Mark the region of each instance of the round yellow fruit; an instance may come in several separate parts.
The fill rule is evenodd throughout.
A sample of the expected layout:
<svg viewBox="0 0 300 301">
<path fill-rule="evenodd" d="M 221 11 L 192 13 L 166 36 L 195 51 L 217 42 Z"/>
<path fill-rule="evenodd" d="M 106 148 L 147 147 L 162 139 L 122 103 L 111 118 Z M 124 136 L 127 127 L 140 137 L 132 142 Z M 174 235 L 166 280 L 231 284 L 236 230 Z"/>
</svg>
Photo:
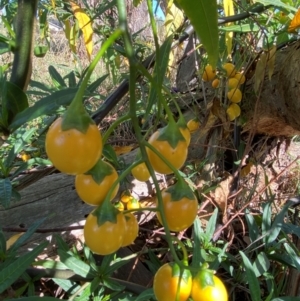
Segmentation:
<svg viewBox="0 0 300 301">
<path fill-rule="evenodd" d="M 239 84 L 240 85 L 244 84 L 246 80 L 245 76 L 243 76 L 245 75 L 239 72 L 237 72 L 234 77 L 234 78 L 238 80 Z"/>
<path fill-rule="evenodd" d="M 217 78 L 213 80 L 212 83 L 212 87 L 216 89 L 217 88 L 218 88 L 220 84 L 220 80 Z"/>
<path fill-rule="evenodd" d="M 242 91 L 241 93 L 240 89 L 237 88 L 235 89 L 230 90 L 227 94 L 228 99 L 232 102 L 235 103 L 239 103 L 242 99 Z"/>
<path fill-rule="evenodd" d="M 231 63 L 225 63 L 223 66 L 223 70 L 224 68 L 227 74 L 227 77 L 234 77 L 236 73 L 235 65 L 234 65 Z"/>
<path fill-rule="evenodd" d="M 235 78 L 229 78 L 227 82 L 227 85 L 229 89 L 234 89 L 238 87 L 239 85 L 239 81 Z"/>
<path fill-rule="evenodd" d="M 213 70 L 212 66 L 208 64 L 204 69 L 202 76 L 203 81 L 212 81 L 216 76 L 216 70 Z"/>
</svg>

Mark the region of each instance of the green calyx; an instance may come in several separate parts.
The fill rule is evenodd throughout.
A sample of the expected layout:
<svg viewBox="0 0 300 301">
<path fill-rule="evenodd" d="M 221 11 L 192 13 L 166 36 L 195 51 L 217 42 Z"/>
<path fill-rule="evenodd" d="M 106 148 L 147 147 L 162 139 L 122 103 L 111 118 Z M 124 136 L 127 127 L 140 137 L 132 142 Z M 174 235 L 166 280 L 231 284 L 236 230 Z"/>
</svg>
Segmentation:
<svg viewBox="0 0 300 301">
<path fill-rule="evenodd" d="M 213 278 L 213 271 L 208 269 L 203 269 L 199 271 L 195 278 L 200 284 L 201 286 L 201 288 L 206 288 L 204 287 L 210 286 L 214 287 L 215 285 Z"/>
<path fill-rule="evenodd" d="M 190 199 L 191 200 L 195 200 L 196 198 L 195 194 L 193 192 L 186 182 L 181 178 L 179 178 L 178 182 L 175 184 L 171 186 L 166 189 L 166 192 L 171 194 L 171 200 L 174 201 L 179 201 L 184 198 Z"/>
<path fill-rule="evenodd" d="M 88 114 L 85 109 L 82 102 L 82 99 L 79 99 L 76 95 L 70 106 L 63 116 L 62 126 L 62 130 L 65 131 L 72 129 L 76 129 L 82 133 L 85 134 L 87 131 L 88 127 L 92 124 L 94 124 L 94 122 Z"/>
<path fill-rule="evenodd" d="M 159 130 L 159 135 L 157 139 L 157 140 L 162 141 L 167 141 L 173 149 L 175 149 L 180 141 L 185 141 L 185 139 L 181 133 L 178 126 L 175 122 L 176 121 L 172 122 L 170 121 L 168 125 L 165 127 Z"/>
<path fill-rule="evenodd" d="M 186 269 L 183 269 L 179 267 L 179 265 L 174 262 L 173 263 L 169 263 L 169 264 L 172 268 L 172 277 L 176 277 L 180 278 L 186 283 L 188 283 L 188 281 L 191 277 L 191 273 L 190 270 Z"/>
<path fill-rule="evenodd" d="M 105 223 L 106 222 L 117 223 L 117 216 L 118 214 L 122 214 L 119 210 L 114 207 L 108 199 L 105 199 L 103 203 L 95 210 L 92 213 L 93 215 L 97 217 L 97 222 L 99 226 L 99 227 Z"/>
<path fill-rule="evenodd" d="M 104 179 L 106 177 L 110 175 L 114 172 L 114 168 L 108 163 L 104 161 L 100 158 L 96 164 L 92 169 L 85 173 L 85 174 L 90 175 L 92 176 L 94 181 L 99 185 Z"/>
<path fill-rule="evenodd" d="M 185 119 L 183 115 L 181 113 L 177 122 L 178 127 L 184 129 L 188 128 L 187 127 L 187 124 Z"/>
</svg>

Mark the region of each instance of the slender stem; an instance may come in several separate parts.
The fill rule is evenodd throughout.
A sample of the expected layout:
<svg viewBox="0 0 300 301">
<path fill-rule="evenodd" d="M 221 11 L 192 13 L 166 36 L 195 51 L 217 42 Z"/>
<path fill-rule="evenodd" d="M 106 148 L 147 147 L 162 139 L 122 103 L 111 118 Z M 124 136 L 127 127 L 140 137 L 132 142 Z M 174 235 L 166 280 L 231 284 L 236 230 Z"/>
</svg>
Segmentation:
<svg viewBox="0 0 300 301">
<path fill-rule="evenodd" d="M 179 180 L 181 177 L 181 176 L 178 170 L 170 163 L 168 159 L 163 156 L 156 148 L 149 143 L 145 141 L 144 140 L 143 144 L 156 154 L 174 173 L 176 178 Z"/>
<path fill-rule="evenodd" d="M 159 185 L 154 170 L 149 161 L 146 151 L 146 143 L 144 138 L 141 133 L 141 131 L 136 113 L 136 97 L 135 93 L 136 83 L 137 65 L 135 62 L 134 54 L 130 39 L 129 33 L 127 28 L 126 15 L 126 9 L 123 0 L 117 0 L 118 7 L 119 11 L 119 18 L 120 28 L 122 28 L 123 37 L 125 44 L 125 50 L 127 54 L 129 61 L 129 92 L 130 114 L 133 126 L 138 142 L 139 142 L 141 155 L 144 160 L 149 171 L 152 177 L 157 194 L 158 202 L 158 209 L 161 215 L 163 224 L 166 234 L 166 238 L 172 254 L 176 263 L 177 263 L 181 266 L 183 266 L 177 255 L 174 247 L 172 243 L 172 238 L 167 223 L 164 211 L 162 197 Z M 130 166 L 122 175 L 129 169 L 130 171 L 133 166 Z M 159 96 L 162 93 L 159 93 L 160 89 L 157 90 Z M 157 50 L 157 56 L 158 54 L 158 48 Z M 152 11 L 152 8 L 149 9 Z M 150 6 L 152 7 L 152 3 Z"/>
<path fill-rule="evenodd" d="M 188 254 L 186 249 L 183 243 L 181 243 L 183 242 L 179 240 L 178 237 L 173 237 L 173 240 L 176 241 L 182 250 L 183 254 L 183 261 L 184 265 L 188 266 Z"/>
<path fill-rule="evenodd" d="M 120 29 L 116 29 L 110 37 L 102 44 L 101 48 L 91 63 L 88 68 L 85 76 L 76 94 L 74 99 L 71 104 L 70 107 L 82 106 L 82 100 L 89 80 L 98 62 L 105 53 L 107 50 L 113 43 L 116 39 L 120 37 L 122 32 Z"/>
</svg>

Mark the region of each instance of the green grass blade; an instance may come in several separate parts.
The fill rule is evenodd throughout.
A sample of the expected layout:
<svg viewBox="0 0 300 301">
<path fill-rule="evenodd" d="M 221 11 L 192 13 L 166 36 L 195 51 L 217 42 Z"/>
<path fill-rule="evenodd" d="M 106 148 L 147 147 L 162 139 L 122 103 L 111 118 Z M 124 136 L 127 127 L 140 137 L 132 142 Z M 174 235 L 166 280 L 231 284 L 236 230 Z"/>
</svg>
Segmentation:
<svg viewBox="0 0 300 301">
<path fill-rule="evenodd" d="M 246 272 L 247 280 L 248 280 L 251 298 L 252 301 L 261 301 L 261 294 L 259 281 L 255 274 L 255 272 L 252 264 L 245 254 L 241 251 L 239 252 L 242 258 L 243 262 Z"/>
<path fill-rule="evenodd" d="M 34 260 L 41 252 L 47 246 L 48 242 L 44 242 L 31 251 L 20 257 L 15 261 L 8 266 L 1 270 L 0 275 L 0 294 L 18 279 Z"/>
</svg>

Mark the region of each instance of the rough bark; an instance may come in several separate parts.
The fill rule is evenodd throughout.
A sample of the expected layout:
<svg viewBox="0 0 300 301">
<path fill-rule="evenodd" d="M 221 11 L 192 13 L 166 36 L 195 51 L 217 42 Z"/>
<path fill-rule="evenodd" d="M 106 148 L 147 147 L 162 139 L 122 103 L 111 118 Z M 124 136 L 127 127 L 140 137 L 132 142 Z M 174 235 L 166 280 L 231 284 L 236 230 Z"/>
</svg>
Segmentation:
<svg viewBox="0 0 300 301">
<path fill-rule="evenodd" d="M 272 136 L 285 136 L 289 137 L 300 134 L 300 120 L 299 116 L 300 110 L 300 48 L 300 43 L 297 42 L 281 50 L 276 52 L 275 65 L 275 69 L 271 79 L 265 78 L 262 88 L 261 94 L 256 95 L 253 91 L 254 77 L 246 91 L 246 101 L 244 107 L 249 118 L 250 122 L 246 125 L 246 129 L 255 128 L 256 132 Z M 257 108 L 254 108 L 257 100 Z"/>
</svg>

